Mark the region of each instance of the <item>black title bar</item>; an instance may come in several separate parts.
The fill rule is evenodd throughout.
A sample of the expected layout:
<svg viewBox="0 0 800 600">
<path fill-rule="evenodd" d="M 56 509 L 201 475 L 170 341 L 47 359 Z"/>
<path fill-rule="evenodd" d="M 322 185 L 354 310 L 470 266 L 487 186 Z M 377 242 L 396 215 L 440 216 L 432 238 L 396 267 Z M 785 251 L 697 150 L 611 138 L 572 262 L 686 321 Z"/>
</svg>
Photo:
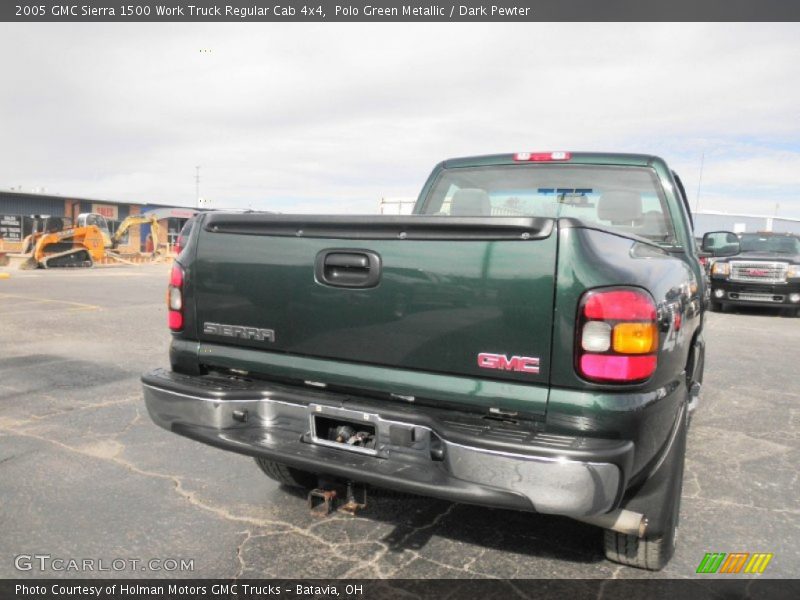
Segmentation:
<svg viewBox="0 0 800 600">
<path fill-rule="evenodd" d="M 800 21 L 800 2 L 789 0 L 441 0 L 424 1 L 380 0 L 196 0 L 192 1 L 82 0 L 75 2 L 47 0 L 12 0 L 0 2 L 0 21 L 11 22 L 311 22 L 605 22 L 669 21 L 674 22 L 747 22 Z"/>
<path fill-rule="evenodd" d="M 796 600 L 800 591 L 799 580 L 774 580 L 745 577 L 730 577 L 726 579 L 699 579 L 662 580 L 577 580 L 405 580 L 251 580 L 177 579 L 173 580 L 91 579 L 52 579 L 0 580 L 0 598 L 7 600 L 268 600 L 276 599 L 303 600 L 374 600 L 415 598 L 421 600 L 448 598 L 459 599 L 506 600 L 510 598 L 527 598 L 539 600 L 594 600 L 601 596 L 607 600 L 721 600 Z"/>
</svg>

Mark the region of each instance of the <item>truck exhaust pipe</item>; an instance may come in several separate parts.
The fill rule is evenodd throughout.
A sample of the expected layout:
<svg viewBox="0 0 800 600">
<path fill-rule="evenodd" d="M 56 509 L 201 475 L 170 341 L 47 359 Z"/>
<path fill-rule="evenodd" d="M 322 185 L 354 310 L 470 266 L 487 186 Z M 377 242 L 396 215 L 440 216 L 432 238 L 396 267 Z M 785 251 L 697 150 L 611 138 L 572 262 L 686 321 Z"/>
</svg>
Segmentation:
<svg viewBox="0 0 800 600">
<path fill-rule="evenodd" d="M 640 538 L 644 537 L 647 525 L 647 519 L 643 514 L 623 509 L 617 509 L 608 513 L 596 516 L 580 517 L 572 517 L 576 520 L 628 535 L 633 535 Z"/>
</svg>

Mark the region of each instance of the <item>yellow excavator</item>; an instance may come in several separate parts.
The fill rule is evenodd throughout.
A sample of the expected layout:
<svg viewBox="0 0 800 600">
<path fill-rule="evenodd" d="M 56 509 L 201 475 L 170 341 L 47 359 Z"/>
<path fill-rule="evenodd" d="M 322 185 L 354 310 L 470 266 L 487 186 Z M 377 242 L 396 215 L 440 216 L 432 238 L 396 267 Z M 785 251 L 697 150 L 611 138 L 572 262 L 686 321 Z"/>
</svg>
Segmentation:
<svg viewBox="0 0 800 600">
<path fill-rule="evenodd" d="M 24 239 L 22 253 L 25 259 L 20 265 L 20 269 L 50 268 L 57 267 L 90 267 L 97 261 L 109 256 L 117 256 L 116 250 L 125 233 L 133 226 L 150 223 L 153 241 L 153 257 L 159 253 L 159 226 L 155 216 L 141 215 L 132 215 L 124 219 L 115 232 L 111 234 L 105 217 L 95 213 L 84 213 L 79 215 L 74 225 L 65 226 L 65 219 L 60 217 L 49 217 L 33 224 L 36 231 Z"/>
</svg>

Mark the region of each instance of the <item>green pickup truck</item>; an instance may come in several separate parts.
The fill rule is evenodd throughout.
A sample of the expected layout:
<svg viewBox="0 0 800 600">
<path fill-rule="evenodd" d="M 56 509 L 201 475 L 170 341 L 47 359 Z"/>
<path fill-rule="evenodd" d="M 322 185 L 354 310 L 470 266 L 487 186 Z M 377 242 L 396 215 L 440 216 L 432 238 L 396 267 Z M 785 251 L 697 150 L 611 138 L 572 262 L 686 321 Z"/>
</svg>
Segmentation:
<svg viewBox="0 0 800 600">
<path fill-rule="evenodd" d="M 267 475 L 286 485 L 314 487 L 319 477 L 374 486 L 459 502 L 572 517 L 604 528 L 605 555 L 614 562 L 660 570 L 674 554 L 688 425 L 703 379 L 704 282 L 683 185 L 662 159 L 647 155 L 550 152 L 498 155 L 446 160 L 434 168 L 410 216 L 315 216 L 215 212 L 198 216 L 172 271 L 168 291 L 171 371 L 155 370 L 142 377 L 146 405 L 154 422 L 172 432 L 227 450 L 253 456 Z"/>
</svg>

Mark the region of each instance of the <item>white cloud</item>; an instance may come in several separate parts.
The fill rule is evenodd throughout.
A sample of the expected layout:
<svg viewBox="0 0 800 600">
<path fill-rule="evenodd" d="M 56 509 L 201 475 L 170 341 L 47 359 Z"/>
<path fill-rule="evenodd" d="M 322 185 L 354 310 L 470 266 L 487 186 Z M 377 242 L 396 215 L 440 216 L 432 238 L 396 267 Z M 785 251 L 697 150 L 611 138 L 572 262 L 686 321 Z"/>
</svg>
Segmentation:
<svg viewBox="0 0 800 600">
<path fill-rule="evenodd" d="M 226 205 L 240 204 L 280 210 L 374 212 L 381 196 L 414 196 L 434 164 L 445 157 L 533 149 L 636 151 L 661 154 L 682 174 L 691 196 L 695 196 L 701 152 L 706 152 L 701 205 L 755 202 L 765 194 L 781 197 L 781 214 L 800 214 L 800 199 L 791 197 L 798 184 L 800 141 L 800 80 L 794 76 L 800 53 L 798 24 L 563 24 L 329 24 L 99 25 L 3 24 L 0 28 L 0 52 L 5 93 L 0 96 L 0 186 L 41 186 L 68 194 L 158 202 L 193 203 L 195 165 L 202 165 L 202 194 Z"/>
</svg>

